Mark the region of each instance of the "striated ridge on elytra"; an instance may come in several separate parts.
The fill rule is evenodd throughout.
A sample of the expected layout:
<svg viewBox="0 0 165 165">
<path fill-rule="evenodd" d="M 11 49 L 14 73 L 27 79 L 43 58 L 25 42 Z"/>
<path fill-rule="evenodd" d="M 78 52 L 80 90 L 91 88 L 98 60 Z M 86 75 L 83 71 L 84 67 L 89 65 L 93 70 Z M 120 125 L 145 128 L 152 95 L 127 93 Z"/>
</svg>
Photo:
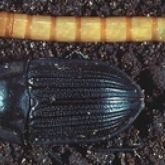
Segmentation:
<svg viewBox="0 0 165 165">
<path fill-rule="evenodd" d="M 41 59 L 39 60 L 33 60 L 29 65 L 28 80 L 30 97 L 32 101 L 32 107 L 29 114 L 29 126 L 28 124 L 30 140 L 34 143 L 57 143 L 90 142 L 101 140 L 111 137 L 131 123 L 139 113 L 144 106 L 143 95 L 138 86 L 123 73 L 116 68 L 100 62 L 94 63 L 96 62 L 72 60 L 73 61 L 50 59 Z"/>
</svg>

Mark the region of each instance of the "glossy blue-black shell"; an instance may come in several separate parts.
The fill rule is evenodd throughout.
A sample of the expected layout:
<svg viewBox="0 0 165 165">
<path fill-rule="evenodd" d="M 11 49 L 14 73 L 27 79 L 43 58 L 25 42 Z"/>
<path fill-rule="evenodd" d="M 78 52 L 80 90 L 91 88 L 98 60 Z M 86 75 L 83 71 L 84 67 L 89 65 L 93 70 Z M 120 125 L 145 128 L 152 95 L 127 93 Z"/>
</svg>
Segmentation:
<svg viewBox="0 0 165 165">
<path fill-rule="evenodd" d="M 125 74 L 115 67 L 114 67 L 102 62 L 95 62 L 83 60 L 58 60 L 53 58 L 43 59 L 36 59 L 32 60 L 28 63 L 26 76 L 27 89 L 29 96 L 29 110 L 26 124 L 28 140 L 32 143 L 37 144 L 57 144 L 89 142 L 95 142 L 108 139 L 122 131 L 132 123 L 140 112 L 144 106 L 144 96 L 140 88 Z"/>
</svg>

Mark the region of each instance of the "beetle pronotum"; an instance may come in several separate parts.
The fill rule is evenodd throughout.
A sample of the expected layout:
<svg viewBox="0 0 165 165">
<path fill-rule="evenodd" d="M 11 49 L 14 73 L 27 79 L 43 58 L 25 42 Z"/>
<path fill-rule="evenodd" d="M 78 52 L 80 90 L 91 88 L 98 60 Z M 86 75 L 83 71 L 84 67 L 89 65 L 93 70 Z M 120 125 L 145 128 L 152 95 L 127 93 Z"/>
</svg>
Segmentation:
<svg viewBox="0 0 165 165">
<path fill-rule="evenodd" d="M 165 18 L 161 17 L 155 18 L 157 17 L 109 17 L 105 18 L 95 17 L 79 17 L 67 16 L 63 17 L 59 16 L 55 17 L 51 16 L 35 16 L 23 14 L 17 14 L 13 13 L 1 12 L 0 15 L 0 37 L 9 37 L 25 39 L 56 41 L 69 42 L 102 42 L 100 41 L 107 42 L 113 42 L 136 41 L 165 41 Z"/>
</svg>

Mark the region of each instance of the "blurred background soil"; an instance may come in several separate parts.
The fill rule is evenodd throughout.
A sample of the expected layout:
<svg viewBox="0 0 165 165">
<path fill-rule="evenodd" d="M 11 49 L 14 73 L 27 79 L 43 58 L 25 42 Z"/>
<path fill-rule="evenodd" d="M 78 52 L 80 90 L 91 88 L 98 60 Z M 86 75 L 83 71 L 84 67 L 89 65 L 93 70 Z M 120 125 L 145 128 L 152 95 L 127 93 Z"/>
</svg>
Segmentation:
<svg viewBox="0 0 165 165">
<path fill-rule="evenodd" d="M 127 165 L 165 165 L 165 44 L 163 43 L 146 42 L 138 43 L 64 43 L 37 41 L 10 39 L 0 39 L 0 62 L 7 62 L 17 60 L 26 59 L 34 57 L 61 57 L 74 51 L 79 51 L 85 54 L 92 60 L 99 60 L 106 61 L 120 68 L 130 76 L 144 89 L 146 98 L 145 99 L 146 106 L 141 114 L 130 128 L 112 140 L 98 145 L 102 147 L 109 148 L 112 146 L 121 146 L 125 144 L 135 144 L 140 141 L 142 145 L 140 148 L 133 152 L 119 152 L 106 154 L 96 153 L 90 150 L 92 145 L 61 146 L 53 148 L 53 151 L 58 153 L 62 157 L 64 164 L 79 165 Z M 164 0 L 6 0 L 0 0 L 0 10 L 32 14 L 64 15 L 85 16 L 140 16 L 165 16 L 165 4 Z M 40 147 L 30 146 L 26 149 L 24 149 L 20 146 L 11 144 L 4 142 L 0 142 L 0 165 L 47 165 L 56 164 L 53 158 L 49 156 L 48 152 L 52 146 Z"/>
</svg>

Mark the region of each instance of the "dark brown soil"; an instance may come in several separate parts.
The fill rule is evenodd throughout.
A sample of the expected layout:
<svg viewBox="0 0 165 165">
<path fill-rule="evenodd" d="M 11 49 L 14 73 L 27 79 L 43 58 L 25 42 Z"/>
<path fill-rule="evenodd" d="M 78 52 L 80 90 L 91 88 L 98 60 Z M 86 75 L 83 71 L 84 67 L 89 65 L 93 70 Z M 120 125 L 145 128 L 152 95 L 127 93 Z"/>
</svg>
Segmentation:
<svg viewBox="0 0 165 165">
<path fill-rule="evenodd" d="M 135 144 L 138 140 L 143 144 L 141 147 L 133 152 L 125 152 L 111 153 L 108 155 L 96 153 L 90 150 L 90 146 L 84 146 L 80 145 L 74 146 L 61 146 L 52 150 L 56 150 L 66 164 L 77 165 L 92 165 L 94 164 L 107 165 L 111 164 L 116 165 L 123 165 L 127 164 L 132 165 L 165 165 L 165 43 L 159 43 L 148 42 L 138 43 L 113 43 L 109 44 L 105 43 L 64 43 L 35 41 L 11 39 L 0 39 L 0 61 L 11 61 L 21 59 L 27 59 L 33 57 L 61 57 L 74 51 L 77 50 L 89 56 L 90 59 L 95 60 L 97 59 L 108 62 L 117 66 L 130 75 L 145 91 L 146 100 L 145 98 L 146 107 L 129 130 L 126 131 L 114 139 L 104 144 L 99 144 L 103 147 L 109 148 L 116 145 L 119 146 L 125 144 Z M 89 0 L 14 0 L 0 0 L 0 10 L 34 14 L 65 15 L 70 15 L 83 16 L 87 15 L 104 16 L 133 16 L 137 15 L 146 16 L 165 16 L 165 4 L 164 0 Z M 56 164 L 53 158 L 49 156 L 48 151 L 51 146 L 43 148 L 39 147 L 34 147 L 23 150 L 22 146 L 14 145 L 11 147 L 9 143 L 0 142 L 0 164 L 5 165 L 15 165 L 19 164 L 28 165 L 43 165 Z"/>
</svg>

